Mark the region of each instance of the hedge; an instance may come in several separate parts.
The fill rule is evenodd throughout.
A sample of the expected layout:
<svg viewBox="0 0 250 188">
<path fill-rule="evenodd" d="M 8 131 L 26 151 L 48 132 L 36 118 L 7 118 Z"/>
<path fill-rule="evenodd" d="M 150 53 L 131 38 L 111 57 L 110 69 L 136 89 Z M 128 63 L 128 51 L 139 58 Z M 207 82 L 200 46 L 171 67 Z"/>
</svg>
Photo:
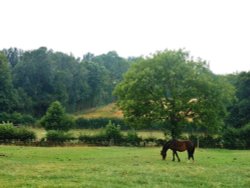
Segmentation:
<svg viewBox="0 0 250 188">
<path fill-rule="evenodd" d="M 26 114 L 23 114 L 15 112 L 11 114 L 3 112 L 1 113 L 0 114 L 0 122 L 10 122 L 14 124 L 15 125 L 30 125 L 35 123 L 36 119 L 30 115 Z"/>
<path fill-rule="evenodd" d="M 16 127 L 11 123 L 4 123 L 0 124 L 0 141 L 4 143 L 6 143 L 14 141 L 21 141 L 23 142 L 32 141 L 36 139 L 36 136 L 34 132 L 26 129 L 22 127 Z"/>
</svg>

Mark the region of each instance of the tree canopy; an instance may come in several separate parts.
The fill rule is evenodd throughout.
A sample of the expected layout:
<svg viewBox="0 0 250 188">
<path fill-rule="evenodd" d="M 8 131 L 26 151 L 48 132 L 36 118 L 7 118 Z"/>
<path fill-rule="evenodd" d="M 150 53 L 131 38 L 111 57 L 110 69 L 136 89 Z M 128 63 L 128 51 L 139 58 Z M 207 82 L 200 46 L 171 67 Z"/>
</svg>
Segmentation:
<svg viewBox="0 0 250 188">
<path fill-rule="evenodd" d="M 65 110 L 59 101 L 54 101 L 49 107 L 46 113 L 42 118 L 40 124 L 47 130 L 57 130 L 66 131 L 70 129 L 72 125 L 72 121 L 67 116 L 65 112 Z"/>
<path fill-rule="evenodd" d="M 7 59 L 4 55 L 4 54 L 0 52 L 0 112 L 9 112 L 13 111 L 17 104 L 17 99 L 16 92 L 14 89 L 12 81 L 11 72 L 8 63 Z"/>
<path fill-rule="evenodd" d="M 15 48 L 5 49 L 2 50 L 1 59 L 1 73 L 2 77 L 0 79 L 2 96 L 0 99 L 2 102 L 1 109 L 6 112 L 17 111 L 23 113 L 28 113 L 38 117 L 43 116 L 49 105 L 54 101 L 58 100 L 64 106 L 65 106 L 68 112 L 73 112 L 92 107 L 112 102 L 114 99 L 112 95 L 112 92 L 115 86 L 122 78 L 122 74 L 127 71 L 130 62 L 126 59 L 118 56 L 117 52 L 108 52 L 108 53 L 95 56 L 94 54 L 88 53 L 82 59 L 59 52 L 55 52 L 52 50 L 48 50 L 45 46 L 37 49 L 29 51 L 23 51 Z"/>
<path fill-rule="evenodd" d="M 217 131 L 223 124 L 223 119 L 226 114 L 226 106 L 230 101 L 233 94 L 233 87 L 220 77 L 213 74 L 209 69 L 205 61 L 199 60 L 194 60 L 190 58 L 188 53 L 181 50 L 177 51 L 167 51 L 155 53 L 152 57 L 140 59 L 133 65 L 125 75 L 123 80 L 115 89 L 114 93 L 117 97 L 119 107 L 123 110 L 125 118 L 131 123 L 140 124 L 147 124 L 148 122 L 162 124 L 163 127 L 171 132 L 172 137 L 178 137 L 184 126 L 191 123 L 210 131 Z"/>
<path fill-rule="evenodd" d="M 241 72 L 241 73 L 233 75 L 228 75 L 227 77 L 234 85 L 236 89 L 236 99 L 229 109 L 230 114 L 227 120 L 228 124 L 233 127 L 240 128 L 244 126 L 245 125 L 250 123 L 250 72 Z"/>
</svg>

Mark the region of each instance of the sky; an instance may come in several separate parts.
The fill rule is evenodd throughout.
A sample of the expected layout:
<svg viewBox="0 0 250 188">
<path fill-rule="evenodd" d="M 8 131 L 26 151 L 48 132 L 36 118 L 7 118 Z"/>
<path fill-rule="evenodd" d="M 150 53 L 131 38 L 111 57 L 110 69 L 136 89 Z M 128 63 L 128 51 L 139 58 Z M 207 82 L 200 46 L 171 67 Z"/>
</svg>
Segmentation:
<svg viewBox="0 0 250 188">
<path fill-rule="evenodd" d="M 0 12 L 1 23 L 0 36 L 0 49 L 6 48 L 15 47 L 25 50 L 32 50 L 44 46 L 55 51 L 63 52 L 68 54 L 72 54 L 76 57 L 81 57 L 88 52 L 98 55 L 112 51 L 116 51 L 121 57 L 142 56 L 148 56 L 153 53 L 167 49 L 173 50 L 184 49 L 190 53 L 194 58 L 201 58 L 209 63 L 211 70 L 217 74 L 225 74 L 243 71 L 250 71 L 250 0 L 0 0 L 1 11 Z"/>
</svg>

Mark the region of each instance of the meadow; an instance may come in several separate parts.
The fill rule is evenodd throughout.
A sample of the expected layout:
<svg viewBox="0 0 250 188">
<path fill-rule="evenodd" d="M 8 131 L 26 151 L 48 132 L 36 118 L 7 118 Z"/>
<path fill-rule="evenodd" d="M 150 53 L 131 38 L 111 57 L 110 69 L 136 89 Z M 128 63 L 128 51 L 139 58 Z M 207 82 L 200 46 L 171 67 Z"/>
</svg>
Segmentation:
<svg viewBox="0 0 250 188">
<path fill-rule="evenodd" d="M 195 153 L 195 162 L 187 162 L 187 153 L 179 153 L 182 162 L 171 162 L 172 155 L 168 150 L 168 156 L 166 161 L 161 160 L 160 152 L 161 148 L 157 147 L 92 147 L 31 147 L 9 146 L 0 146 L 0 186 L 5 188 L 22 187 L 82 187 L 99 188 L 106 187 L 110 188 L 141 187 L 151 188 L 158 187 L 178 188 L 183 187 L 250 187 L 250 151 L 215 149 L 197 149 Z"/>
</svg>

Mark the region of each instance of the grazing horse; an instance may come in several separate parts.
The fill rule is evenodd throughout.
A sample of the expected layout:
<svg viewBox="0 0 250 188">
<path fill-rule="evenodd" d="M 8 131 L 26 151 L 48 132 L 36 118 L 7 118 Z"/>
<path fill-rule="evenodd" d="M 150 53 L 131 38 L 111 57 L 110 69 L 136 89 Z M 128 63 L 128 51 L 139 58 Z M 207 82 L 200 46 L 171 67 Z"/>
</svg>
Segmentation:
<svg viewBox="0 0 250 188">
<path fill-rule="evenodd" d="M 175 140 L 171 140 L 164 144 L 164 145 L 161 151 L 162 159 L 165 160 L 167 155 L 167 150 L 170 149 L 173 151 L 173 159 L 171 160 L 175 161 L 175 154 L 178 159 L 179 163 L 180 161 L 180 159 L 177 153 L 177 151 L 182 152 L 186 150 L 187 150 L 188 154 L 188 159 L 189 161 L 191 157 L 194 162 L 194 156 L 193 156 L 195 149 L 195 148 L 194 144 L 190 141 L 181 141 Z"/>
</svg>

